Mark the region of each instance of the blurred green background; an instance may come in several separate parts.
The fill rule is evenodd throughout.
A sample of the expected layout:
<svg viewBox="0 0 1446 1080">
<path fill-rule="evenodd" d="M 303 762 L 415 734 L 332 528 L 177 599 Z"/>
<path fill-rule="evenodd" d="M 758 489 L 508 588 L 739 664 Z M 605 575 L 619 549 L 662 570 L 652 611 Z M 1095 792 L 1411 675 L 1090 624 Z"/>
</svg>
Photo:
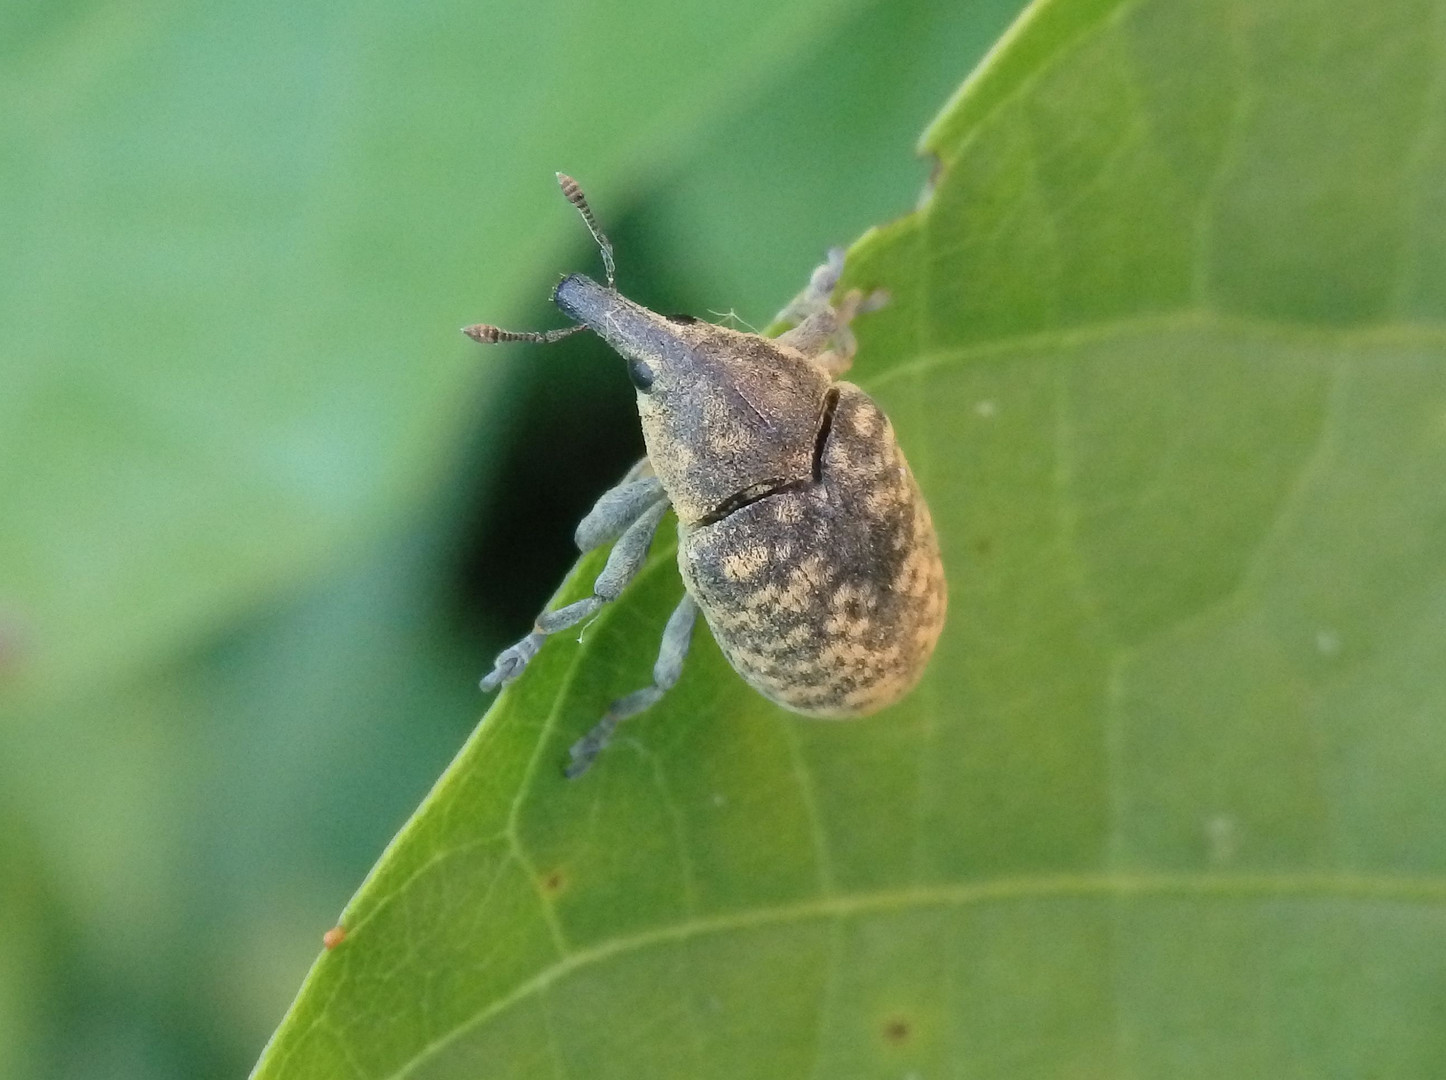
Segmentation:
<svg viewBox="0 0 1446 1080">
<path fill-rule="evenodd" d="M 562 579 L 574 521 L 641 448 L 623 367 L 590 339 L 541 350 L 479 350 L 456 331 L 478 319 L 524 328 L 558 325 L 546 295 L 560 272 L 597 269 L 590 241 L 551 178 L 561 168 L 581 179 L 617 246 L 623 290 L 661 310 L 728 313 L 759 326 L 799 287 L 826 247 L 909 210 L 929 171 L 912 153 L 917 133 L 1017 13 L 1017 0 L 977 2 L 497 3 L 179 5 L 23 2 L 0 7 L 0 956 L 0 1076 L 147 1078 L 243 1075 L 286 1008 L 338 911 L 481 714 L 476 679 Z"/>
</svg>

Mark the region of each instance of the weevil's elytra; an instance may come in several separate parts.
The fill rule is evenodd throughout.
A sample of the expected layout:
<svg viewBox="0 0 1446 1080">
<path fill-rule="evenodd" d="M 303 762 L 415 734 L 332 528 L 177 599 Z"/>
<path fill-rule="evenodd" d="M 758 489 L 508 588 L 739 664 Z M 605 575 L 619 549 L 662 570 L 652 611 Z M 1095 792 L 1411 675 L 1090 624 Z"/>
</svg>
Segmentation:
<svg viewBox="0 0 1446 1080">
<path fill-rule="evenodd" d="M 620 722 L 656 702 L 679 678 L 699 611 L 734 669 L 762 695 L 796 712 L 823 717 L 852 717 L 870 714 L 900 699 L 917 683 L 934 649 L 945 619 L 946 587 L 933 521 L 886 416 L 860 388 L 834 379 L 850 365 L 855 343 L 847 325 L 858 311 L 875 302 L 852 291 L 837 308 L 829 302 L 841 272 L 843 253 L 837 248 L 779 319 L 795 326 L 775 340 L 682 316 L 661 316 L 629 300 L 616 291 L 612 249 L 575 181 L 558 174 L 565 197 L 579 210 L 603 253 L 606 284 L 572 273 L 557 285 L 553 301 L 578 325 L 541 333 L 516 333 L 481 324 L 464 330 L 478 342 L 550 342 L 587 327 L 624 356 L 637 399 L 648 456 L 578 525 L 577 542 L 582 551 L 614 543 L 592 596 L 540 616 L 532 633 L 501 654 L 482 686 L 490 690 L 517 677 L 551 634 L 581 622 L 619 594 L 641 567 L 661 517 L 670 505 L 678 517 L 678 562 L 687 592 L 665 627 L 651 685 L 619 699 L 571 752 L 568 777 L 585 772 Z"/>
<path fill-rule="evenodd" d="M 829 437 L 820 450 L 819 481 L 789 487 L 752 502 L 717 523 L 680 529 L 680 565 L 685 580 L 731 664 L 766 697 L 797 711 L 828 718 L 871 714 L 901 697 L 918 681 L 942 625 L 946 593 L 932 523 L 887 420 L 870 399 L 854 386 L 840 383 Z"/>
</svg>

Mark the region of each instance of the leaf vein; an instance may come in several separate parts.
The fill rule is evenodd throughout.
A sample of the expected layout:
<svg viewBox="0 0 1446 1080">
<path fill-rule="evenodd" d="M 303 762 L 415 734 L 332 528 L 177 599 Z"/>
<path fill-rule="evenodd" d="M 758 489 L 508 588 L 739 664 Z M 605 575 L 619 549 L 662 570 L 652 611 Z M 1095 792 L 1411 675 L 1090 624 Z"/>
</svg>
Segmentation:
<svg viewBox="0 0 1446 1080">
<path fill-rule="evenodd" d="M 1446 878 L 1373 876 L 1340 874 L 1227 875 L 1221 874 L 1103 874 L 1044 876 L 818 897 L 793 903 L 697 918 L 615 938 L 575 950 L 542 970 L 426 1046 L 389 1080 L 402 1080 L 436 1053 L 514 1004 L 542 991 L 575 972 L 633 952 L 708 936 L 821 919 L 840 919 L 931 908 L 962 908 L 1019 902 L 1082 899 L 1127 900 L 1216 898 L 1246 900 L 1355 901 L 1373 903 L 1446 906 Z"/>
</svg>

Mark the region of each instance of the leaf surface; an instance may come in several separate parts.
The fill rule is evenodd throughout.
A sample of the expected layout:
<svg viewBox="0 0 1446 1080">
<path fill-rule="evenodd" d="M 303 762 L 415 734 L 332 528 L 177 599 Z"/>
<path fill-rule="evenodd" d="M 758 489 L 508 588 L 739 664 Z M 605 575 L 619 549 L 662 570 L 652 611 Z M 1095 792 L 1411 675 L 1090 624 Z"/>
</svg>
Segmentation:
<svg viewBox="0 0 1446 1080">
<path fill-rule="evenodd" d="M 576 640 L 556 641 L 499 701 L 347 910 L 348 941 L 321 959 L 257 1070 L 260 1077 L 1301 1076 L 1437 1076 L 1446 1070 L 1446 724 L 1446 494 L 1446 341 L 1442 9 L 1423 2 L 1052 2 L 1033 7 L 930 129 L 924 144 L 940 167 L 921 210 L 867 235 L 850 254 L 849 283 L 891 289 L 893 305 L 861 321 L 855 378 L 887 408 L 933 507 L 951 579 L 951 620 L 925 683 L 904 703 L 860 723 L 816 723 L 774 709 L 741 683 L 702 631 L 682 682 L 575 784 L 559 777 L 564 752 L 613 698 L 645 682 L 663 620 L 681 592 L 670 545 L 660 544 L 641 580 Z M 584 559 L 567 592 L 579 596 L 600 564 Z"/>
</svg>

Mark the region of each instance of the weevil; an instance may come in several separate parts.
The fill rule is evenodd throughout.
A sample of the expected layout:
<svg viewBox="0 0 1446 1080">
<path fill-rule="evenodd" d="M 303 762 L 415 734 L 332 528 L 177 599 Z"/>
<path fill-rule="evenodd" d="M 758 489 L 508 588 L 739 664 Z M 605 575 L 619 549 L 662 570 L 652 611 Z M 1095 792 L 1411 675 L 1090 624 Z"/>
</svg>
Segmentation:
<svg viewBox="0 0 1446 1080">
<path fill-rule="evenodd" d="M 850 367 L 856 344 L 849 325 L 855 315 L 886 299 L 851 290 L 834 306 L 845 253 L 836 248 L 778 320 L 793 327 L 774 339 L 682 316 L 662 316 L 619 294 L 613 251 L 576 180 L 558 173 L 562 193 L 583 218 L 602 255 L 606 284 L 577 273 L 562 278 L 551 299 L 576 325 L 544 332 L 514 332 L 479 323 L 462 331 L 479 342 L 551 342 L 590 329 L 623 357 L 636 395 L 647 455 L 619 484 L 605 493 L 576 529 L 575 541 L 582 552 L 614 544 L 590 596 L 539 616 L 531 633 L 501 653 L 481 686 L 488 692 L 518 677 L 549 636 L 584 621 L 620 595 L 639 570 L 668 507 L 677 512 L 678 562 L 686 592 L 664 627 L 652 684 L 616 700 L 587 734 L 572 746 L 565 774 L 573 779 L 587 770 L 621 722 L 657 702 L 679 680 L 699 611 L 731 666 L 761 695 L 794 712 L 827 719 L 865 716 L 896 702 L 918 682 L 941 633 L 946 611 L 946 583 L 930 512 L 884 413 L 861 389 L 836 378 Z"/>
</svg>

